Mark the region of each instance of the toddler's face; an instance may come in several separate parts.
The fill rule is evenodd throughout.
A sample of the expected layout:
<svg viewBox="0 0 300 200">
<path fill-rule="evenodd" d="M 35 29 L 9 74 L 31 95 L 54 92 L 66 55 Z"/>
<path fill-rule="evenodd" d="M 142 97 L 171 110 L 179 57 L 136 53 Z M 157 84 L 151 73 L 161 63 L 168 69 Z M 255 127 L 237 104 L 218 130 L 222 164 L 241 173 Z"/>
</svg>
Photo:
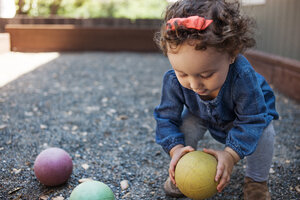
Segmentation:
<svg viewBox="0 0 300 200">
<path fill-rule="evenodd" d="M 222 53 L 218 52 L 215 48 L 209 47 L 204 51 L 195 50 L 195 47 L 185 43 L 180 45 L 175 49 L 168 49 L 168 57 L 171 64 L 181 85 L 186 88 L 192 90 L 197 93 L 202 97 L 207 99 L 211 99 L 215 98 L 218 94 L 220 90 L 226 79 L 229 68 L 229 65 L 233 62 L 233 58 L 230 57 L 228 53 Z"/>
</svg>

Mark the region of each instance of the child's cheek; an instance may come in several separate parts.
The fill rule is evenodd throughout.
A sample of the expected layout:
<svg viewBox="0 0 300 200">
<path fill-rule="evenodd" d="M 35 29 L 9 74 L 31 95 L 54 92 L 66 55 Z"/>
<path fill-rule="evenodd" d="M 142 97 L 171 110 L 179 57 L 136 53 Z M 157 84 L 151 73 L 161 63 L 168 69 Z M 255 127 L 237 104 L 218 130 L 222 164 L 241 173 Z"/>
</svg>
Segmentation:
<svg viewBox="0 0 300 200">
<path fill-rule="evenodd" d="M 181 78 L 178 78 L 179 83 L 184 87 L 189 89 L 189 85 L 188 82 Z"/>
</svg>

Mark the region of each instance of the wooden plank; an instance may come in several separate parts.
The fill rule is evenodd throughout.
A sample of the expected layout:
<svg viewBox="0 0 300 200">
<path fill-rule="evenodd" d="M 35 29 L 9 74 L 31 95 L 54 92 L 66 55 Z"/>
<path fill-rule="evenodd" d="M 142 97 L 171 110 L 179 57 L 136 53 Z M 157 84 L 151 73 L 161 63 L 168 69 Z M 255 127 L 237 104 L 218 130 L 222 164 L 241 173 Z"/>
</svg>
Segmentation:
<svg viewBox="0 0 300 200">
<path fill-rule="evenodd" d="M 6 30 L 11 36 L 11 51 L 32 52 L 68 51 L 92 51 L 96 50 L 107 51 L 158 51 L 158 49 L 153 41 L 153 37 L 156 30 L 149 28 L 118 28 L 96 27 L 84 27 L 72 25 L 7 25 Z"/>
<path fill-rule="evenodd" d="M 284 94 L 294 99 L 300 103 L 300 61 L 270 54 L 258 51 L 251 50 L 246 52 L 246 56 L 255 69 L 257 71 L 267 78 L 267 80 L 274 85 L 274 87 L 280 91 Z"/>
</svg>

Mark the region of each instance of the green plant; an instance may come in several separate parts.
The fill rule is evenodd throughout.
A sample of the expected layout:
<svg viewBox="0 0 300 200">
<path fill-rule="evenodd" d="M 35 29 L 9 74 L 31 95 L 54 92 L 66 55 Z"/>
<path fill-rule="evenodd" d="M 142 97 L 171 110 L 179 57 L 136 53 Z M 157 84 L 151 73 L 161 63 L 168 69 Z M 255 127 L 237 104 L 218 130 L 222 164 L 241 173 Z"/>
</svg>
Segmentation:
<svg viewBox="0 0 300 200">
<path fill-rule="evenodd" d="M 161 18 L 162 11 L 163 11 L 167 4 L 167 0 L 103 0 L 15 0 L 18 14 L 26 14 L 30 16 L 45 16 L 56 15 L 64 17 L 81 18 L 92 18 L 105 17 L 128 18 L 132 19 L 143 18 Z"/>
</svg>

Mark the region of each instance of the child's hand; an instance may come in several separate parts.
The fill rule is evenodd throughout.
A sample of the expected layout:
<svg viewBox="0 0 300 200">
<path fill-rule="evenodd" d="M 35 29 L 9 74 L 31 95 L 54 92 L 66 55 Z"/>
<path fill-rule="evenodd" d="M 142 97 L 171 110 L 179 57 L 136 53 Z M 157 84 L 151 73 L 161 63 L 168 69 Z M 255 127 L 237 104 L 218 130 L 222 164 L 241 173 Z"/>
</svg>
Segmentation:
<svg viewBox="0 0 300 200">
<path fill-rule="evenodd" d="M 232 171 L 234 164 L 238 161 L 237 154 L 236 155 L 232 155 L 231 152 L 226 151 L 226 149 L 223 151 L 219 151 L 211 149 L 203 149 L 203 151 L 212 155 L 215 156 L 218 161 L 217 170 L 215 178 L 216 183 L 217 182 L 219 181 L 219 183 L 217 187 L 218 192 L 221 192 L 229 182 Z"/>
<path fill-rule="evenodd" d="M 174 185 L 176 184 L 175 179 L 175 168 L 180 158 L 187 153 L 190 152 L 194 151 L 194 148 L 190 147 L 192 146 L 188 146 L 184 147 L 183 145 L 177 145 L 170 150 L 170 155 L 172 159 L 171 159 L 169 167 L 169 175 L 171 180 Z"/>
</svg>

